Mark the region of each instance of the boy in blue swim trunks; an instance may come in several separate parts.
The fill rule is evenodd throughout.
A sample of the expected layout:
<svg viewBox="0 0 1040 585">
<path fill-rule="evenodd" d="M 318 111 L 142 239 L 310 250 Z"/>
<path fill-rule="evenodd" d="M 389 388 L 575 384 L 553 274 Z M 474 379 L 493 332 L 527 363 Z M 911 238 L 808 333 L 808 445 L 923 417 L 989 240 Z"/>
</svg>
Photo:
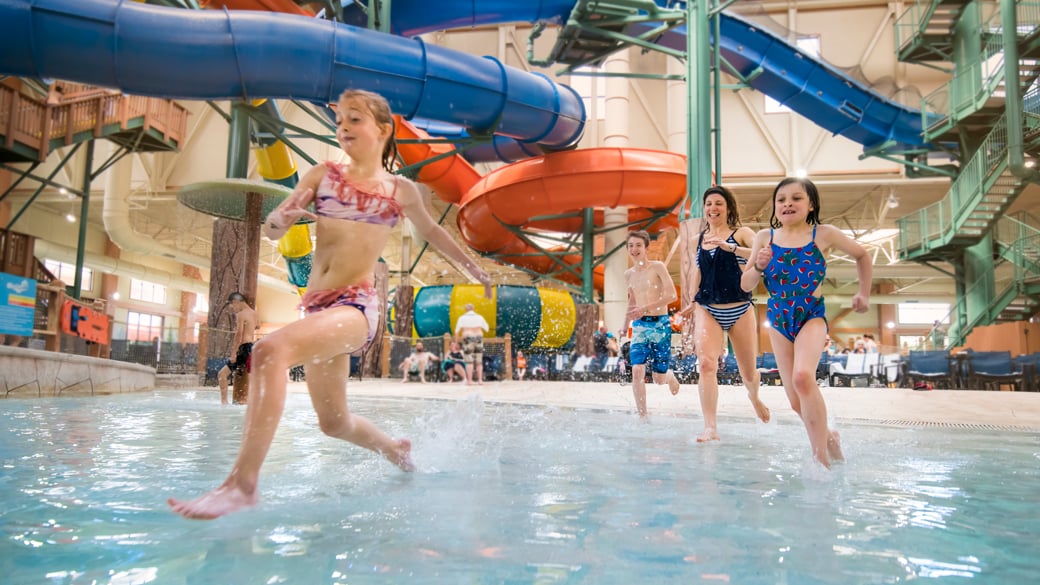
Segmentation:
<svg viewBox="0 0 1040 585">
<path fill-rule="evenodd" d="M 680 384 L 669 368 L 671 353 L 671 326 L 667 308 L 677 297 L 674 285 L 663 262 L 648 260 L 646 255 L 650 239 L 648 232 L 640 230 L 629 233 L 626 246 L 633 265 L 624 273 L 628 294 L 628 307 L 622 334 L 632 325 L 632 336 L 629 359 L 632 370 L 633 392 L 639 416 L 644 419 L 648 416 L 646 400 L 645 375 L 647 364 L 651 367 L 653 381 L 658 384 L 667 384 L 673 396 L 678 393 Z"/>
</svg>

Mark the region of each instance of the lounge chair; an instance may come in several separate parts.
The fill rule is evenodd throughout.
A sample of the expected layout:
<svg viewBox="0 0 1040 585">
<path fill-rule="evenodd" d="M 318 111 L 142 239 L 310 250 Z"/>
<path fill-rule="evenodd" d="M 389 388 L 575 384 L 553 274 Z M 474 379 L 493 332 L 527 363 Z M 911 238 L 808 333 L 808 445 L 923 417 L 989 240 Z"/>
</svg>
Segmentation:
<svg viewBox="0 0 1040 585">
<path fill-rule="evenodd" d="M 968 371 L 967 375 L 968 387 L 973 388 L 998 390 L 1005 385 L 1010 385 L 1015 390 L 1021 391 L 1025 389 L 1025 378 L 1022 370 L 1015 367 L 1009 351 L 984 351 L 982 352 L 973 352 L 968 359 Z"/>
<path fill-rule="evenodd" d="M 756 368 L 760 375 L 760 384 L 767 385 L 780 384 L 781 380 L 775 356 L 775 354 L 770 352 L 764 352 L 757 360 Z"/>
<path fill-rule="evenodd" d="M 871 368 L 867 358 L 876 354 L 856 353 L 851 353 L 846 355 L 846 361 L 844 365 L 833 363 L 830 375 L 830 384 L 833 386 L 841 385 L 849 387 L 854 386 L 856 381 L 863 381 L 865 385 L 869 385 L 872 374 Z"/>
<path fill-rule="evenodd" d="M 945 350 L 928 350 L 924 351 L 910 350 L 905 365 L 904 379 L 910 388 L 914 388 L 917 383 L 930 383 L 936 386 L 941 385 L 946 388 L 953 388 L 953 377 L 950 356 Z"/>
</svg>

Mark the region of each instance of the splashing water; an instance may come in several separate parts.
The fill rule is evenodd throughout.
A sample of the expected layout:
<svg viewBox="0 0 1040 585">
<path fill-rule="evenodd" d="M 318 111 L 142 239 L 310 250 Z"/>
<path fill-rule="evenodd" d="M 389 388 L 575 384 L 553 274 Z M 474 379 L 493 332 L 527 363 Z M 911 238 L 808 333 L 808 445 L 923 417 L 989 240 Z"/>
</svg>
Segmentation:
<svg viewBox="0 0 1040 585">
<path fill-rule="evenodd" d="M 725 441 L 707 446 L 691 443 L 700 421 L 684 417 L 655 417 L 649 425 L 626 413 L 488 404 L 475 395 L 458 400 L 351 399 L 351 408 L 394 435 L 412 438 L 418 473 L 403 473 L 374 453 L 321 435 L 307 395 L 290 393 L 281 426 L 261 474 L 262 503 L 254 509 L 208 523 L 183 520 L 167 511 L 165 497 L 197 494 L 219 484 L 234 460 L 242 431 L 242 409 L 216 405 L 211 393 L 170 392 L 85 399 L 0 401 L 3 506 L 0 563 L 6 582 L 204 583 L 480 582 L 593 583 L 708 582 L 753 583 L 887 583 L 919 578 L 973 578 L 985 583 L 1026 583 L 1035 576 L 1034 545 L 1040 538 L 1038 435 L 984 430 L 845 425 L 842 429 L 848 463 L 827 471 L 811 463 L 802 425 L 725 420 Z"/>
</svg>

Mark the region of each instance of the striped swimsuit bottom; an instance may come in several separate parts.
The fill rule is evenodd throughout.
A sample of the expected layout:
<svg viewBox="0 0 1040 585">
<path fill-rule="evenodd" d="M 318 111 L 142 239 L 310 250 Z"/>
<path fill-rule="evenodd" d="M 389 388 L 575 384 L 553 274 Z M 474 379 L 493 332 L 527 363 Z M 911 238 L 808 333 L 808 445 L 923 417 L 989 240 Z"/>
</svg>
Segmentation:
<svg viewBox="0 0 1040 585">
<path fill-rule="evenodd" d="M 724 331 L 728 331 L 751 307 L 752 303 L 748 302 L 734 307 L 726 308 L 718 308 L 708 305 L 703 305 L 704 310 L 712 316 Z"/>
</svg>

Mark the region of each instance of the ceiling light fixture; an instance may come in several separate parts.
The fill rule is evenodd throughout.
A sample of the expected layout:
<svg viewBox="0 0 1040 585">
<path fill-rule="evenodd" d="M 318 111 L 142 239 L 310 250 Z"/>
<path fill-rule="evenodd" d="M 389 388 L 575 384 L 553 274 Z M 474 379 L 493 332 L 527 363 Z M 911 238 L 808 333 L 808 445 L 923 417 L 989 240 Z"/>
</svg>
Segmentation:
<svg viewBox="0 0 1040 585">
<path fill-rule="evenodd" d="M 890 192 L 886 202 L 887 207 L 890 209 L 894 209 L 900 207 L 900 202 L 899 198 L 895 195 L 894 191 Z"/>
</svg>

